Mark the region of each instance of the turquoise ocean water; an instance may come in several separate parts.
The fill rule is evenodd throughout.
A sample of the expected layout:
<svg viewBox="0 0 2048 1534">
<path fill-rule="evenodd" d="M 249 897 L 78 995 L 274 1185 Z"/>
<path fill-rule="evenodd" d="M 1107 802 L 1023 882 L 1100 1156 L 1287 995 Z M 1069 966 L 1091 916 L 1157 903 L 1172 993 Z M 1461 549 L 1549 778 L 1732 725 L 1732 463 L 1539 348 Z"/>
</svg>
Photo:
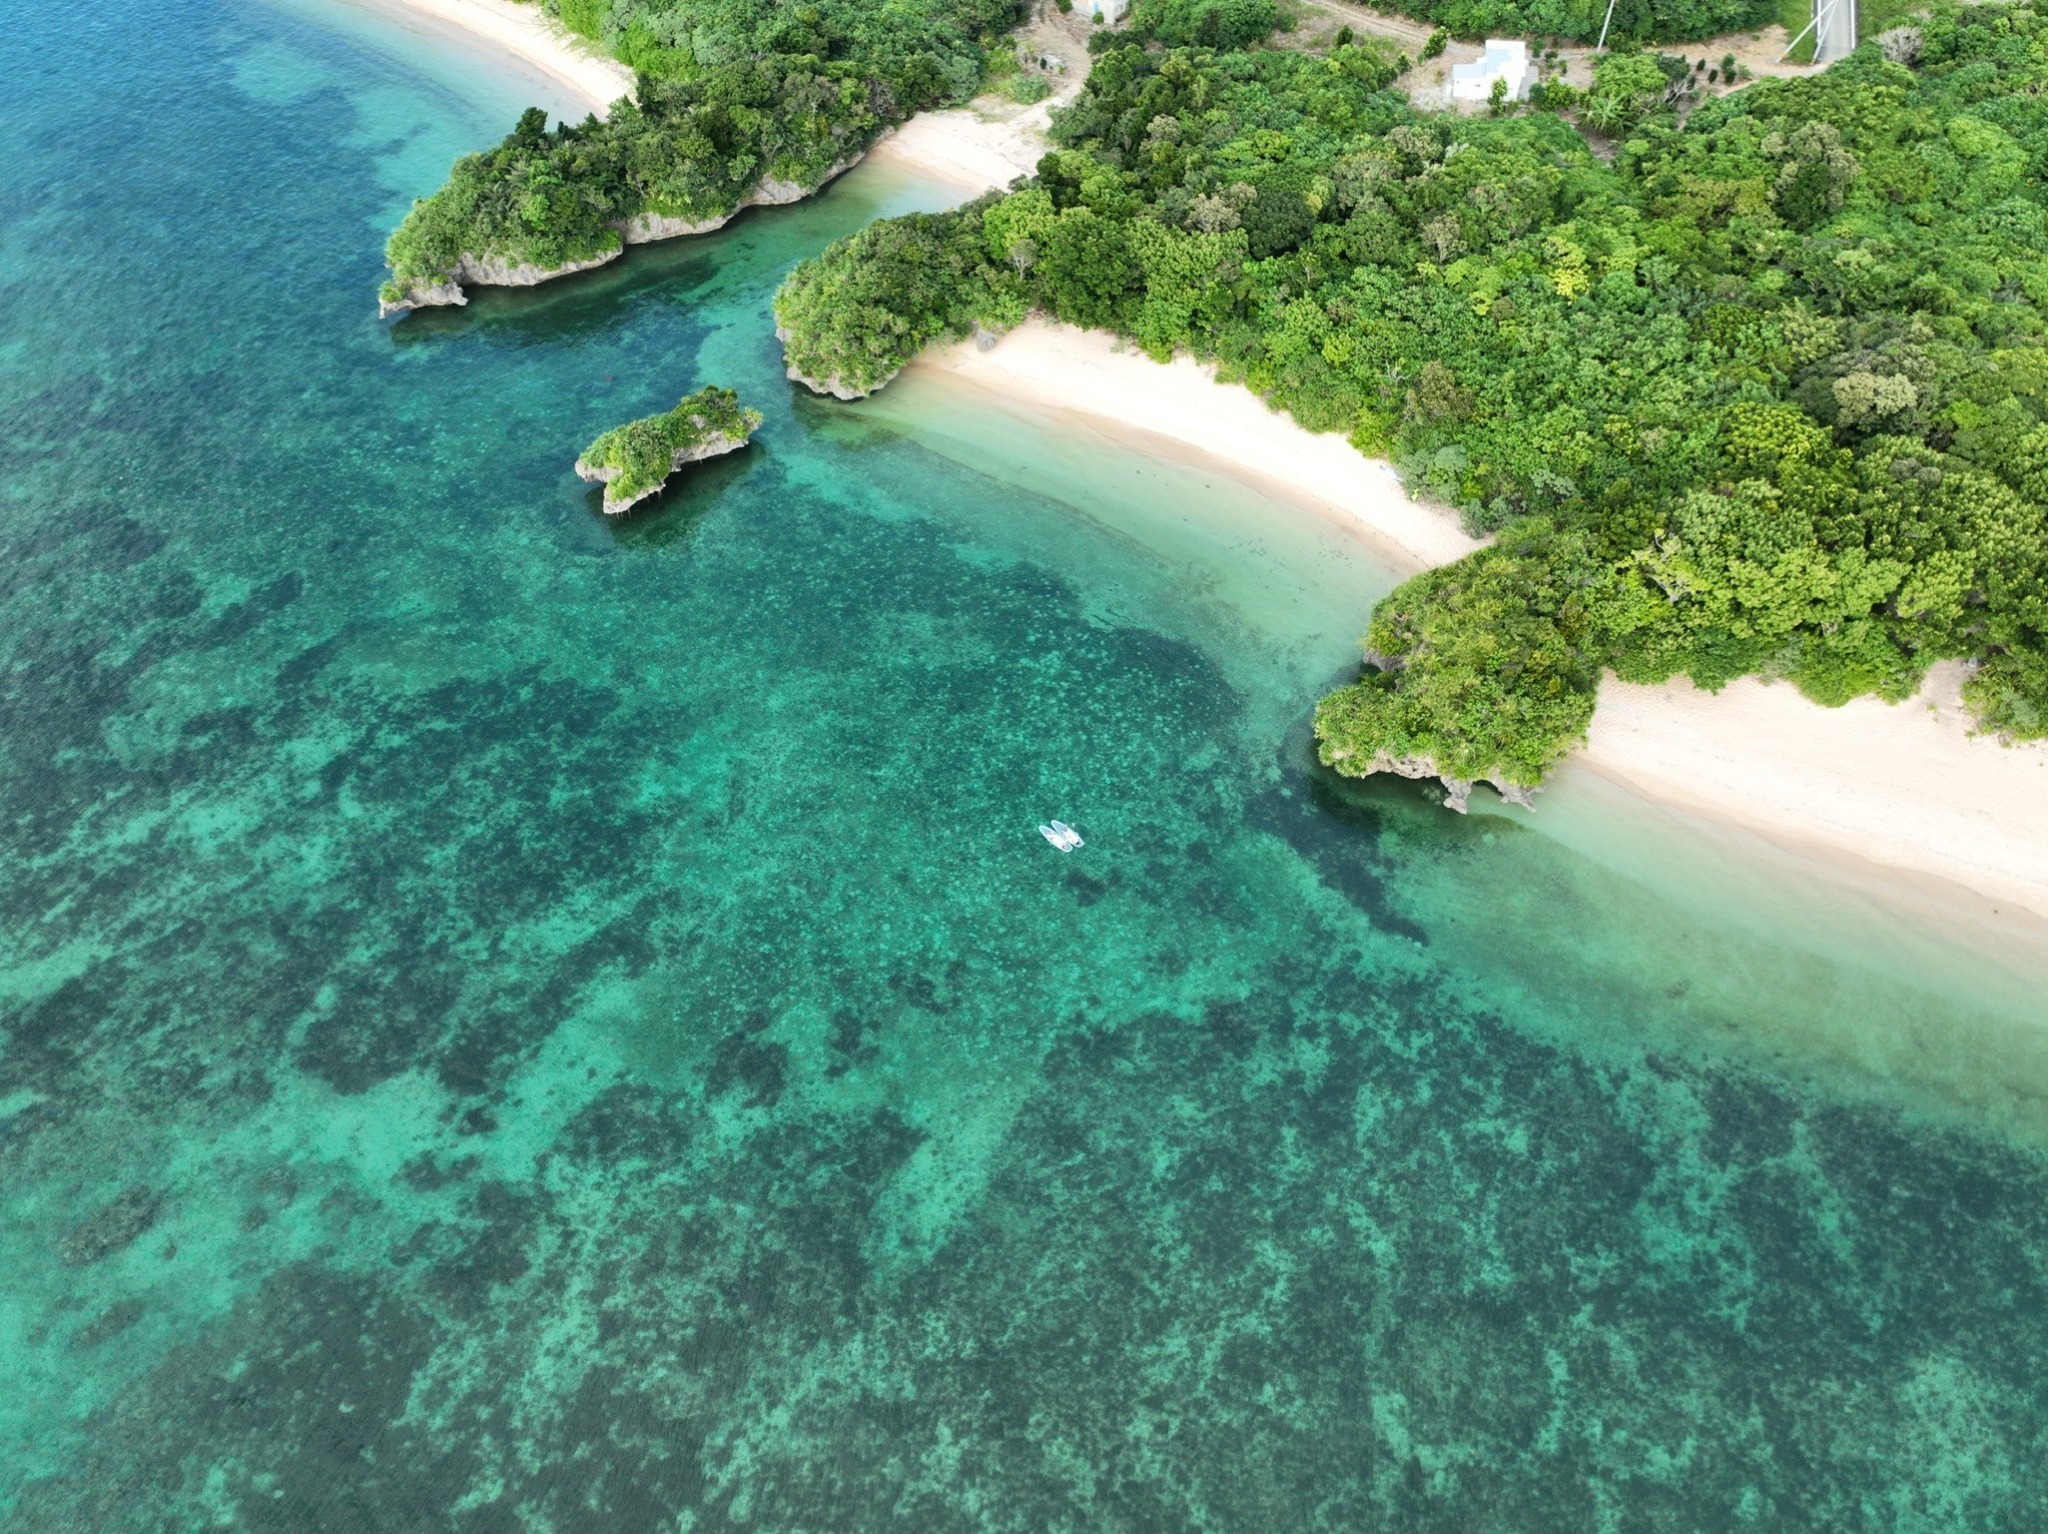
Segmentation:
<svg viewBox="0 0 2048 1534">
<path fill-rule="evenodd" d="M 544 84 L 357 10 L 137 0 L 93 13 L 17 7 L 0 42 L 0 707 L 0 1522 L 22 1530 L 2034 1530 L 2048 1525 L 2048 1063 L 2037 949 L 1984 913 L 1805 863 L 1568 773 L 1537 814 L 1444 815 L 1410 784 L 1344 785 L 1312 770 L 1305 719 L 1389 578 L 1335 528 L 1227 479 L 922 376 L 852 409 L 790 391 L 765 308 L 790 263 L 880 213 L 942 203 L 943 190 L 865 167 L 821 197 L 554 287 L 382 325 L 372 302 L 383 232 L 456 154 L 491 140 Z M 609 524 L 569 464 L 596 431 L 716 381 L 767 415 L 758 442 Z M 1090 838 L 1064 859 L 1033 828 L 1055 814 Z"/>
</svg>

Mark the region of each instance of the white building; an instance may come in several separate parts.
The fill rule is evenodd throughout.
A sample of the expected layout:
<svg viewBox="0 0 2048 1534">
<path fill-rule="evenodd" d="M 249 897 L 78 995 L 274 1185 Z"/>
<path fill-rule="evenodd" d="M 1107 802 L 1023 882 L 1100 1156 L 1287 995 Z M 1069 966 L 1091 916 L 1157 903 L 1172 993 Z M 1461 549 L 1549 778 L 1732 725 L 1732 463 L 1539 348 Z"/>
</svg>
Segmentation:
<svg viewBox="0 0 2048 1534">
<path fill-rule="evenodd" d="M 1526 42 L 1519 40 L 1487 39 L 1481 59 L 1476 62 L 1452 66 L 1445 98 L 1447 102 L 1488 103 L 1497 79 L 1506 81 L 1506 101 L 1520 101 L 1526 99 L 1535 80 L 1535 72 Z"/>
<path fill-rule="evenodd" d="M 1076 9 L 1081 15 L 1103 23 L 1116 24 L 1129 12 L 1130 0 L 1076 0 Z"/>
</svg>

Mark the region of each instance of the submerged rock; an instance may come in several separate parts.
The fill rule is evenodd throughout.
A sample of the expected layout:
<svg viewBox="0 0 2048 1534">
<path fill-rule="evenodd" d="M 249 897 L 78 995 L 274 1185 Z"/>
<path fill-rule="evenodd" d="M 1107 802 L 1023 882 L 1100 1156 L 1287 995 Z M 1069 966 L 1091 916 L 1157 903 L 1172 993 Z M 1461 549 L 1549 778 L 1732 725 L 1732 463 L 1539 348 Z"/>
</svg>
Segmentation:
<svg viewBox="0 0 2048 1534">
<path fill-rule="evenodd" d="M 687 464 L 730 453 L 744 447 L 763 420 L 759 413 L 741 406 L 734 391 L 709 386 L 681 400 L 673 410 L 612 429 L 595 440 L 576 461 L 575 472 L 586 481 L 605 484 L 603 511 L 616 516 L 660 490 L 668 478 Z"/>
<path fill-rule="evenodd" d="M 60 1241 L 59 1256 L 64 1266 L 87 1266 L 128 1247 L 155 1224 L 164 1200 L 157 1190 L 145 1187 L 132 1187 L 74 1228 Z"/>
</svg>

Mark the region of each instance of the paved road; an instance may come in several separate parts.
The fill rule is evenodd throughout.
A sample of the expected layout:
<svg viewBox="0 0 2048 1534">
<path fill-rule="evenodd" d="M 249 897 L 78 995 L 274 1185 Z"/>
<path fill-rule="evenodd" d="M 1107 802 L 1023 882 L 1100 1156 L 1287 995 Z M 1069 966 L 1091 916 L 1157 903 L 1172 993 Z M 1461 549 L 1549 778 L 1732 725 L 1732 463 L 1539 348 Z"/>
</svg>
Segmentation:
<svg viewBox="0 0 2048 1534">
<path fill-rule="evenodd" d="M 1813 0 L 1820 17 L 1814 60 L 1818 65 L 1831 63 L 1853 52 L 1857 44 L 1857 0 Z"/>
</svg>

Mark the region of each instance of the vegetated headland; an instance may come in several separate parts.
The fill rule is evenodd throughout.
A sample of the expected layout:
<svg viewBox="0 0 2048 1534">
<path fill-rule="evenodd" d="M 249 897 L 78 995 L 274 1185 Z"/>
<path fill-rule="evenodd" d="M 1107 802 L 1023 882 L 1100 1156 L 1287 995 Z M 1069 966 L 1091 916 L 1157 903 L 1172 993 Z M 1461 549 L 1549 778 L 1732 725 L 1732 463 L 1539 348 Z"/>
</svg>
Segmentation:
<svg viewBox="0 0 2048 1534">
<path fill-rule="evenodd" d="M 1595 761 L 1660 794 L 2048 909 L 2048 755 L 1998 747 L 2048 732 L 2048 346 L 2042 335 L 2043 212 L 2040 6 L 1940 8 L 1821 74 L 1732 85 L 1625 37 L 1579 88 L 1548 74 L 1530 104 L 1467 117 L 1418 109 L 1399 87 L 1411 62 L 1391 44 L 1341 31 L 1273 40 L 1280 13 L 1258 0 L 1140 0 L 1127 28 L 1097 32 L 1092 69 L 1028 182 L 945 213 L 884 220 L 799 267 L 776 304 L 792 376 L 847 397 L 874 390 L 926 348 L 979 333 L 985 342 L 1038 313 L 1158 359 L 1191 357 L 1317 432 L 1397 463 L 1411 492 L 1455 510 L 1468 536 L 1394 592 L 1372 617 L 1366 672 L 1318 710 L 1319 749 L 1337 770 L 1440 774 L 1458 798 L 1480 779 L 1519 796 L 1593 735 Z M 1019 370 L 1011 342 L 949 364 L 1002 385 L 1052 365 L 1042 339 Z M 1631 24 L 1637 37 L 1686 37 L 1725 23 L 1718 13 L 1650 5 Z M 1201 449 L 1283 482 L 1293 465 L 1203 428 Z M 1073 390 L 1064 403 L 1118 418 L 1148 387 L 1126 370 L 1122 395 Z M 546 160 L 579 188 L 616 185 L 559 150 L 582 140 L 550 135 Z M 1049 350 L 1098 364 L 1109 349 L 1068 338 Z M 1361 502 L 1391 499 L 1360 462 Z M 502 169 L 538 164 L 533 135 Z M 1783 680 L 1830 710 L 1793 707 Z"/>
<path fill-rule="evenodd" d="M 528 285 L 607 263 L 631 244 L 713 231 L 744 207 L 795 202 L 858 160 L 879 134 L 922 108 L 966 98 L 982 80 L 987 50 L 1017 19 L 1010 0 L 905 0 L 884 10 L 846 0 L 821 0 L 803 7 L 636 3 L 632 0 L 568 0 L 552 9 L 573 31 L 600 40 L 638 73 L 634 91 L 577 124 L 548 125 L 545 112 L 529 110 L 499 147 L 458 160 L 445 186 L 416 204 L 387 246 L 391 275 L 380 294 L 381 313 L 464 302 L 465 284 Z"/>
</svg>

